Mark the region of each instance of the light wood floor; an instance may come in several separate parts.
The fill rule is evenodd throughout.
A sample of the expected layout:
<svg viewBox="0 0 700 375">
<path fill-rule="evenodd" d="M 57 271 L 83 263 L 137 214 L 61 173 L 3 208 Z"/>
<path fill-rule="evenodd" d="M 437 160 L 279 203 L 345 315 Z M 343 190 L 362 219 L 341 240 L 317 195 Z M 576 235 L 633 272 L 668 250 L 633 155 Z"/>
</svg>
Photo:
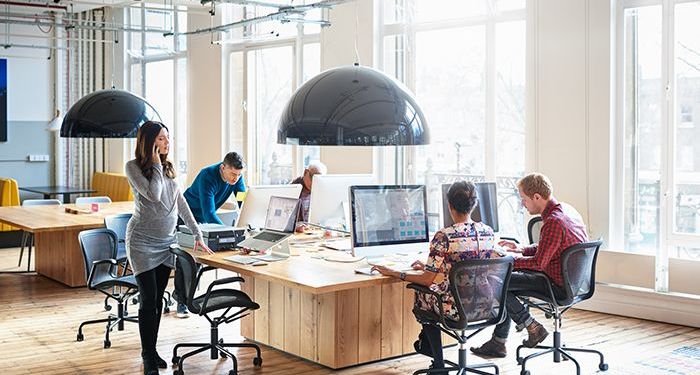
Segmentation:
<svg viewBox="0 0 700 375">
<path fill-rule="evenodd" d="M 104 328 L 103 324 L 88 326 L 84 331 L 86 341 L 76 342 L 76 330 L 81 321 L 105 317 L 101 295 L 83 288 L 69 288 L 35 274 L 1 274 L 0 282 L 0 375 L 15 374 L 138 374 L 142 372 L 137 324 L 128 323 L 124 331 L 111 333 L 112 348 L 103 349 L 102 344 Z M 637 359 L 655 355 L 684 346 L 700 346 L 700 329 L 583 311 L 574 310 L 567 313 L 563 326 L 564 341 L 571 347 L 594 347 L 603 351 L 610 366 L 609 374 L 630 373 L 626 366 Z M 334 371 L 263 346 L 263 368 L 254 368 L 252 364 L 253 352 L 244 349 L 238 352 L 240 374 L 327 374 Z M 172 347 L 179 342 L 208 342 L 209 328 L 206 319 L 196 316 L 181 320 L 171 313 L 163 317 L 158 345 L 159 353 L 168 361 L 172 355 Z M 342 374 L 408 374 L 429 364 L 427 357 L 413 355 L 337 371 Z M 230 360 L 211 361 L 206 353 L 188 359 L 185 365 L 185 374 L 227 374 L 231 365 Z M 573 364 L 565 362 L 553 364 L 549 355 L 535 360 L 529 368 L 533 374 L 575 374 Z M 509 344 L 509 356 L 495 361 L 503 374 L 519 374 L 519 368 L 515 362 L 515 348 L 524 335 L 513 331 Z M 0 249 L 0 270 L 15 269 L 19 249 Z M 598 373 L 597 356 L 578 355 L 584 374 Z M 222 328 L 219 335 L 229 342 L 240 340 L 239 326 L 232 324 Z M 480 344 L 490 336 L 490 329 L 476 336 L 470 343 L 474 345 Z M 456 360 L 456 348 L 446 349 L 446 358 Z M 470 363 L 485 362 L 477 357 L 469 356 Z M 173 369 L 161 370 L 161 374 L 171 374 Z M 137 306 L 133 305 L 130 310 L 136 315 Z M 542 315 L 537 315 L 538 320 L 546 322 Z M 222 270 L 218 277 L 226 275 Z"/>
</svg>

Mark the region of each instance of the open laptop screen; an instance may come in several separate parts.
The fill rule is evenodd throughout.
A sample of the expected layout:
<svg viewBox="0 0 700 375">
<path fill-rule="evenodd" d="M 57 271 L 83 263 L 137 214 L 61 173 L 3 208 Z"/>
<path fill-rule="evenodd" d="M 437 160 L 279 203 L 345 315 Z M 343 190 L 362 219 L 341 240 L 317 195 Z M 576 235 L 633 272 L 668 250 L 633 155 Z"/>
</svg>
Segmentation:
<svg viewBox="0 0 700 375">
<path fill-rule="evenodd" d="M 424 185 L 378 185 L 376 186 L 352 186 L 350 192 L 352 231 L 353 245 L 357 247 L 428 242 L 428 228 L 426 208 L 426 190 Z"/>
<path fill-rule="evenodd" d="M 299 199 L 283 197 L 273 196 L 270 199 L 266 216 L 265 229 L 267 229 L 282 232 L 291 233 L 294 231 L 299 207 Z"/>
</svg>

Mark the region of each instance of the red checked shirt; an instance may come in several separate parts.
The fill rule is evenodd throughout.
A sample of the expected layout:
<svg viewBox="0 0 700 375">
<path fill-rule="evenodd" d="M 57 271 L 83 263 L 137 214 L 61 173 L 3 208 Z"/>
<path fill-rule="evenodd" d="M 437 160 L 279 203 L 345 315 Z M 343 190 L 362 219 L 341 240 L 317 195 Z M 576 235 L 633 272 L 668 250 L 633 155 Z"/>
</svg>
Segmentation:
<svg viewBox="0 0 700 375">
<path fill-rule="evenodd" d="M 560 204 L 553 197 L 548 203 L 542 214 L 543 222 L 538 243 L 527 247 L 523 247 L 523 257 L 515 260 L 514 269 L 519 270 L 524 269 L 545 272 L 556 285 L 563 286 L 563 278 L 561 270 L 561 254 L 563 250 L 571 246 L 588 240 L 585 227 L 564 213 Z"/>
</svg>

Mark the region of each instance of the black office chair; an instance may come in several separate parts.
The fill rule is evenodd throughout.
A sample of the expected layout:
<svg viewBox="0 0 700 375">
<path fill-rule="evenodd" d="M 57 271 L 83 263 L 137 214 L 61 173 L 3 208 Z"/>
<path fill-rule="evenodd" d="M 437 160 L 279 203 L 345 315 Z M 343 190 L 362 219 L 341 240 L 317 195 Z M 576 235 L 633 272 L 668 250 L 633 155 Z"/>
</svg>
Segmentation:
<svg viewBox="0 0 700 375">
<path fill-rule="evenodd" d="M 132 216 L 131 212 L 123 214 L 118 214 L 104 217 L 104 221 L 105 227 L 114 231 L 117 236 L 118 240 L 117 262 L 122 269 L 122 277 L 131 271 L 129 265 L 126 250 L 125 241 L 128 222 Z M 170 293 L 166 290 L 163 297 L 164 301 L 164 312 L 169 313 L 170 311 L 169 306 L 173 305 Z M 109 297 L 106 297 L 104 303 L 104 307 L 106 311 L 110 311 L 112 307 L 108 302 Z M 139 302 L 135 295 L 132 300 L 132 304 L 136 304 Z M 128 303 L 125 307 L 125 315 L 128 315 L 127 309 Z"/>
<path fill-rule="evenodd" d="M 543 220 L 541 216 L 535 216 L 530 219 L 527 226 L 528 239 L 530 244 L 533 244 L 539 242 L 540 233 L 543 225 Z"/>
<path fill-rule="evenodd" d="M 520 345 L 516 353 L 518 363 L 521 367 L 521 375 L 530 375 L 529 371 L 525 369 L 528 360 L 552 352 L 554 362 L 559 363 L 564 358 L 572 361 L 576 367 L 576 374 L 580 375 L 580 365 L 568 352 L 582 352 L 596 354 L 600 357 L 599 367 L 600 371 L 606 371 L 608 367 L 601 352 L 597 350 L 565 347 L 561 343 L 561 320 L 564 313 L 577 303 L 589 299 L 594 294 L 595 286 L 595 271 L 596 261 L 599 249 L 603 241 L 599 240 L 575 245 L 563 250 L 561 261 L 564 284 L 564 295 L 555 292 L 550 279 L 543 272 L 527 271 L 544 279 L 549 286 L 549 291 L 546 295 L 533 292 L 524 292 L 521 299 L 529 307 L 537 308 L 544 312 L 546 317 L 554 319 L 553 346 L 538 345 L 534 348 L 544 350 L 529 355 L 525 358 L 521 357 L 520 352 L 526 346 Z M 529 298 L 533 298 L 542 302 L 533 301 Z"/>
<path fill-rule="evenodd" d="M 229 356 L 233 363 L 233 369 L 229 371 L 229 375 L 238 375 L 238 369 L 237 358 L 225 348 L 238 347 L 255 348 L 257 355 L 253 360 L 254 366 L 258 367 L 262 365 L 261 351 L 258 345 L 251 343 L 225 343 L 218 336 L 218 325 L 226 323 L 231 323 L 248 315 L 250 311 L 258 309 L 259 305 L 250 299 L 248 295 L 240 290 L 230 289 L 214 289 L 215 286 L 245 281 L 240 277 L 231 277 L 214 280 L 208 288 L 205 294 L 195 297 L 194 295 L 202 274 L 207 271 L 214 269 L 213 267 L 203 267 L 197 275 L 197 265 L 193 256 L 181 249 L 176 245 L 172 245 L 170 251 L 176 255 L 182 267 L 183 272 L 187 306 L 190 312 L 204 316 L 210 323 L 210 343 L 178 343 L 173 350 L 172 364 L 177 364 L 178 370 L 173 371 L 173 375 L 184 375 L 183 365 L 184 359 L 210 349 L 210 359 L 218 359 L 219 353 L 223 357 Z M 198 348 L 181 356 L 177 355 L 178 349 L 183 347 Z M 211 317 L 207 314 L 221 310 L 225 310 L 217 317 Z M 235 307 L 236 311 L 230 312 Z"/>
<path fill-rule="evenodd" d="M 414 307 L 413 312 L 419 323 L 433 325 L 457 340 L 459 344 L 458 355 L 458 363 L 444 360 L 452 367 L 421 369 L 412 374 L 428 374 L 438 372 L 455 371 L 459 374 L 473 373 L 485 375 L 491 374 L 477 369 L 490 367 L 494 368 L 496 374 L 500 373 L 498 367 L 492 363 L 487 363 L 475 365 L 467 365 L 467 355 L 466 344 L 469 339 L 487 327 L 500 323 L 503 319 L 507 318 L 505 305 L 507 289 L 513 267 L 513 258 L 509 257 L 490 259 L 477 259 L 461 261 L 453 265 L 449 273 L 450 287 L 450 292 L 457 303 L 459 320 L 455 321 L 446 317 Z M 421 293 L 435 295 L 440 306 L 439 310 L 444 312 L 440 296 L 425 286 L 411 283 L 406 287 L 416 290 L 416 294 Z M 472 330 L 476 331 L 466 337 L 465 332 Z"/>
<path fill-rule="evenodd" d="M 82 330 L 86 324 L 106 323 L 104 348 L 110 348 L 109 332 L 116 326 L 119 331 L 124 330 L 124 321 L 138 323 L 137 318 L 126 317 L 124 313 L 124 302 L 137 293 L 138 289 L 134 275 L 122 276 L 117 275 L 118 268 L 116 259 L 118 238 L 114 232 L 105 228 L 81 231 L 77 237 L 84 256 L 87 285 L 90 290 L 97 290 L 118 303 L 117 314 L 109 314 L 109 318 L 82 322 L 78 328 L 77 341 L 84 341 Z"/>
</svg>

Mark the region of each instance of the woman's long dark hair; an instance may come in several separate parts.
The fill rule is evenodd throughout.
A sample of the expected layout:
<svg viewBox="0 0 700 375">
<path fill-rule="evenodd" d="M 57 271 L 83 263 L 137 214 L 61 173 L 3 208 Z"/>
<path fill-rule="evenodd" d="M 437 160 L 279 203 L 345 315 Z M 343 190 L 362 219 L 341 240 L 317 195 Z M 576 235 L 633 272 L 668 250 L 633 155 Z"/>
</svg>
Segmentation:
<svg viewBox="0 0 700 375">
<path fill-rule="evenodd" d="M 137 141 L 135 153 L 135 158 L 142 171 L 143 175 L 150 181 L 153 174 L 153 162 L 152 158 L 155 141 L 159 134 L 162 128 L 169 132 L 168 128 L 162 123 L 155 121 L 148 121 L 139 128 L 137 135 Z M 171 179 L 175 179 L 175 171 L 172 163 L 167 158 L 168 154 L 159 154 L 163 169 L 164 175 Z"/>
</svg>

